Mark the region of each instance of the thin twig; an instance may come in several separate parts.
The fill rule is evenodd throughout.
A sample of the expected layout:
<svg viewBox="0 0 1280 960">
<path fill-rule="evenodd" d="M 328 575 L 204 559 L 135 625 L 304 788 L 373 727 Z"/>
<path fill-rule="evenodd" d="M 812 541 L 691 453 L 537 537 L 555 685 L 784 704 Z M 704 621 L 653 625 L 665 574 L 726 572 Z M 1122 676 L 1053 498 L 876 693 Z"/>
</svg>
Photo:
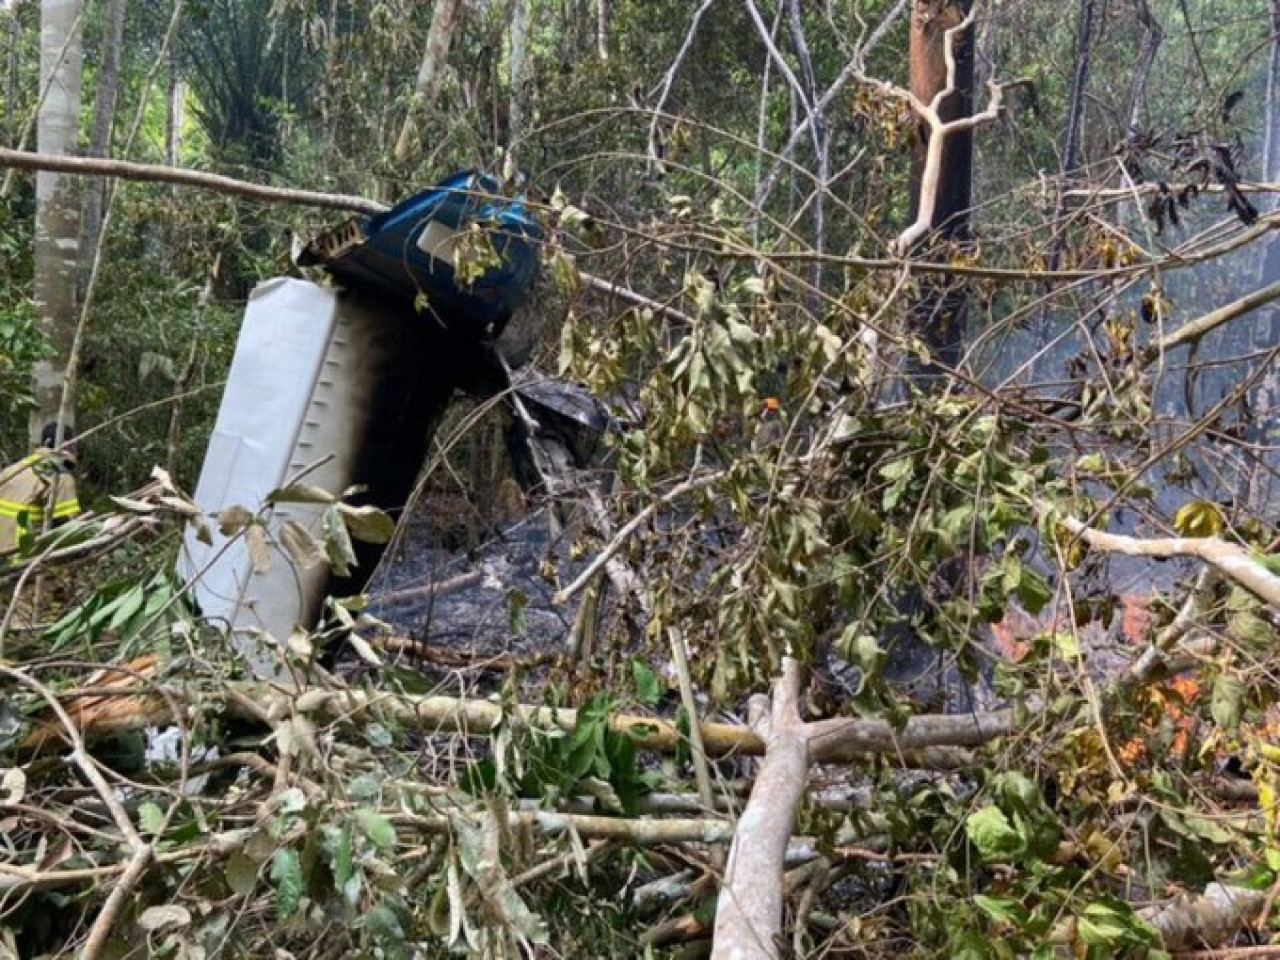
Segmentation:
<svg viewBox="0 0 1280 960">
<path fill-rule="evenodd" d="M 626 543 L 644 523 L 648 521 L 660 508 L 692 492 L 704 488 L 722 477 L 723 472 L 714 472 L 688 480 L 676 486 L 641 510 L 619 530 L 606 546 L 574 581 L 555 595 L 554 602 L 562 605 L 583 589 L 605 565 Z"/>
</svg>

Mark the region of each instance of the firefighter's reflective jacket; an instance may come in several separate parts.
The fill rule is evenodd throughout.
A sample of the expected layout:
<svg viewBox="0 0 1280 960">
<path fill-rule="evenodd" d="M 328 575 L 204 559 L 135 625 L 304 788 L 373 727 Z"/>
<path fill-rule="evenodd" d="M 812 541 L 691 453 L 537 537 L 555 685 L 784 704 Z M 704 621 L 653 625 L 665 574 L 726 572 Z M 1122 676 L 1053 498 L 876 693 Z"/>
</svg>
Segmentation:
<svg viewBox="0 0 1280 960">
<path fill-rule="evenodd" d="M 70 459 L 63 454 L 43 448 L 0 472 L 0 550 L 8 550 L 17 544 L 21 528 L 39 531 L 43 527 L 46 511 L 50 511 L 51 520 L 56 523 L 69 519 L 80 513 Z"/>
</svg>

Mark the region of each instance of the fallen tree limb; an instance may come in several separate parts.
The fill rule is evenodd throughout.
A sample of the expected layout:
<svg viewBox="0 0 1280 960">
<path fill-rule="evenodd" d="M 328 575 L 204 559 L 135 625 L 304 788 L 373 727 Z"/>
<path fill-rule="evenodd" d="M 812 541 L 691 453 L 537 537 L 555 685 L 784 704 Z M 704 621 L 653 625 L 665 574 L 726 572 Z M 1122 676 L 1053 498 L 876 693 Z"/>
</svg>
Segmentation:
<svg viewBox="0 0 1280 960">
<path fill-rule="evenodd" d="M 1280 280 L 1254 291 L 1181 326 L 1176 330 L 1145 347 L 1141 354 L 1141 361 L 1145 366 L 1166 352 L 1179 346 L 1197 342 L 1207 334 L 1233 320 L 1280 298 Z"/>
<path fill-rule="evenodd" d="M 554 662 L 560 654 L 550 652 L 534 653 L 521 657 L 504 654 L 492 654 L 481 651 L 471 652 L 459 652 L 435 645 L 428 641 L 393 635 L 375 635 L 366 638 L 377 648 L 389 651 L 403 653 L 409 657 L 422 662 L 451 669 L 504 672 L 519 669 L 527 669 Z"/>
<path fill-rule="evenodd" d="M 1135 195 L 1142 196 L 1153 194 L 1164 188 L 1175 194 L 1185 191 L 1189 186 L 1194 186 L 1199 193 L 1216 194 L 1225 192 L 1224 187 L 1218 184 L 1201 184 L 1147 182 L 1130 186 L 1092 189 L 1086 188 L 1077 188 L 1063 191 L 1063 197 L 1069 199 L 1084 199 L 1102 201 L 1131 201 Z M 1255 182 L 1241 181 L 1235 186 L 1243 193 L 1257 193 L 1261 194 L 1280 193 L 1280 183 L 1259 181 Z"/>
<path fill-rule="evenodd" d="M 104 948 L 119 915 L 154 860 L 156 853 L 156 841 L 144 841 L 121 801 L 106 780 L 89 752 L 77 726 L 49 688 L 23 671 L 0 666 L 0 674 L 15 682 L 36 692 L 48 705 L 57 718 L 72 749 L 72 761 L 92 787 L 108 811 L 130 853 L 130 858 L 92 924 L 79 955 L 88 960 L 97 960 Z M 167 827 L 177 804 L 171 804 L 168 812 L 164 813 L 160 833 Z"/>
<path fill-rule="evenodd" d="M 696 323 L 692 317 L 672 307 L 599 277 L 579 271 L 579 276 L 584 284 L 597 290 L 617 297 L 631 303 L 651 310 L 656 314 L 662 315 L 690 327 Z"/>
<path fill-rule="evenodd" d="M 1215 567 L 1205 566 L 1199 573 L 1194 584 L 1172 622 L 1162 630 L 1127 671 L 1128 678 L 1137 681 L 1146 680 L 1167 662 L 1168 654 L 1176 648 L 1196 624 L 1200 616 L 1210 603 L 1219 575 Z"/>
<path fill-rule="evenodd" d="M 1175 951 L 1202 945 L 1213 946 L 1227 941 L 1254 920 L 1262 910 L 1267 897 L 1266 891 L 1248 889 L 1213 882 L 1200 896 L 1181 895 L 1168 902 L 1141 910 L 1138 915 L 1158 932 L 1165 950 Z"/>
<path fill-rule="evenodd" d="M 772 960 L 780 955 L 784 895 L 783 888 L 786 849 L 793 829 L 795 816 L 805 790 L 810 760 L 808 731 L 800 715 L 801 665 L 792 658 L 785 658 L 782 677 L 776 681 L 771 709 L 760 695 L 751 699 L 756 729 L 766 745 L 766 753 L 730 852 L 716 912 L 712 960 Z"/>
<path fill-rule="evenodd" d="M 244 197 L 268 203 L 284 203 L 364 213 L 378 213 L 387 209 L 383 204 L 361 197 L 263 185 L 204 171 L 110 159 L 45 154 L 0 148 L 0 166 L 21 170 L 50 171 L 82 176 L 101 176 L 147 182 L 158 182 L 193 187 L 227 195 Z"/>
<path fill-rule="evenodd" d="M 373 598 L 380 605 L 396 605 L 427 600 L 457 592 L 479 584 L 485 575 L 480 570 L 468 572 L 442 581 L 433 581 L 420 585 L 379 594 Z"/>
<path fill-rule="evenodd" d="M 1256 560 L 1243 548 L 1216 537 L 1198 538 L 1179 537 L 1145 539 L 1103 532 L 1087 526 L 1076 518 L 1059 516 L 1056 520 L 1071 534 L 1078 537 L 1093 549 L 1130 556 L 1167 559 L 1177 557 L 1196 558 L 1208 564 L 1273 607 L 1280 608 L 1280 577 L 1272 573 Z"/>
<path fill-rule="evenodd" d="M 959 717 L 917 717 L 896 732 L 875 721 L 829 720 L 806 724 L 800 714 L 804 667 L 795 659 L 786 657 L 781 677 L 775 680 L 772 703 L 760 694 L 751 699 L 752 727 L 766 751 L 732 845 L 717 906 L 712 960 L 776 960 L 780 955 L 784 892 L 783 878 L 796 814 L 806 790 L 810 765 L 834 750 L 861 750 L 887 746 L 886 733 L 896 746 L 915 739 L 953 745 L 983 742 L 1012 732 L 1012 712 L 967 716 L 958 724 Z"/>
<path fill-rule="evenodd" d="M 580 592 L 636 532 L 661 507 L 687 494 L 708 486 L 724 475 L 718 471 L 680 483 L 645 507 L 629 520 L 573 582 L 554 595 L 554 603 L 563 604 Z"/>
<path fill-rule="evenodd" d="M 531 726 L 571 729 L 577 724 L 576 709 L 517 705 L 509 709 L 490 701 L 439 696 L 404 696 L 372 694 L 358 690 L 309 689 L 296 694 L 266 683 L 241 683 L 234 687 L 276 716 L 290 709 L 328 719 L 347 718 L 366 712 L 380 712 L 408 727 L 426 732 L 486 733 L 510 715 Z M 999 711 L 986 714 L 954 715 L 923 715 L 911 718 L 899 729 L 883 720 L 828 720 L 814 725 L 813 759 L 817 762 L 842 762 L 877 754 L 909 756 L 913 752 L 935 747 L 979 746 L 1013 731 L 1013 711 Z M 639 747 L 663 751 L 673 750 L 687 740 L 673 720 L 624 714 L 610 717 L 610 728 L 629 735 Z M 764 753 L 764 741 L 747 725 L 703 722 L 700 729 L 709 755 L 720 756 L 735 754 L 758 755 Z"/>
<path fill-rule="evenodd" d="M 484 735 L 511 717 L 531 727 L 573 729 L 577 722 L 577 710 L 518 704 L 511 708 L 486 700 L 440 696 L 413 696 L 373 693 L 356 689 L 309 688 L 297 691 L 262 681 L 231 682 L 215 691 L 160 687 L 77 707 L 78 731 L 92 740 L 171 720 L 172 712 L 162 696 L 194 709 L 201 698 L 226 700 L 213 709 L 256 724 L 298 713 L 328 722 L 347 721 L 367 713 L 379 714 L 420 732 Z M 835 719 L 812 724 L 812 754 L 814 762 L 833 763 L 848 762 L 879 754 L 926 769 L 954 769 L 972 765 L 972 757 L 956 747 L 977 747 L 1013 732 L 1013 711 L 1005 710 L 983 714 L 923 715 L 910 718 L 900 729 L 883 720 Z M 610 728 L 630 736 L 638 747 L 669 753 L 687 741 L 673 719 L 621 714 L 609 718 Z M 765 742 L 747 725 L 707 722 L 699 725 L 708 756 L 763 755 Z M 60 737 L 56 729 L 39 720 L 28 747 L 43 747 Z M 60 695 L 65 699 L 78 698 L 74 689 Z"/>
<path fill-rule="evenodd" d="M 1159 935 L 1161 947 L 1166 951 L 1177 953 L 1198 947 L 1211 947 L 1228 941 L 1246 927 L 1262 912 L 1267 896 L 1266 891 L 1248 889 L 1214 882 L 1208 885 L 1202 894 L 1180 894 L 1171 899 L 1139 910 L 1137 915 Z M 1064 959 L 1076 955 L 1077 940 L 1076 921 L 1072 918 L 1054 929 L 1052 939 L 1055 945 L 1054 955 Z M 1213 956 L 1218 954 L 1211 952 L 1197 956 Z M 1230 955 L 1230 951 L 1223 951 L 1222 956 Z"/>
<path fill-rule="evenodd" d="M 733 838 L 735 824 L 725 819 L 695 818 L 665 819 L 629 818 L 561 813 L 553 811 L 513 811 L 506 816 L 509 829 L 533 831 L 549 838 L 571 833 L 588 840 L 617 841 L 643 846 L 655 846 L 678 843 L 725 844 Z M 43 870 L 38 867 L 0 863 L 0 896 L 38 889 L 56 889 L 104 882 L 127 893 L 149 863 L 171 864 L 186 863 L 209 857 L 223 857 L 239 849 L 260 831 L 254 828 L 239 828 L 210 836 L 205 842 L 159 852 L 150 844 L 144 844 L 126 861 L 60 870 Z M 453 831 L 453 823 L 449 815 L 430 816 L 399 814 L 388 818 L 403 829 L 431 835 L 444 835 Z M 290 842 L 286 836 L 280 843 Z"/>
<path fill-rule="evenodd" d="M 26 568 L 37 564 L 44 565 L 63 563 L 86 558 L 95 553 L 117 546 L 136 533 L 148 527 L 151 523 L 147 517 L 131 517 L 87 540 L 64 547 L 55 549 L 25 560 L 14 560 L 0 570 L 0 584 L 19 578 Z M 0 563 L 4 563 L 6 557 L 18 553 L 14 547 L 0 555 Z"/>
</svg>

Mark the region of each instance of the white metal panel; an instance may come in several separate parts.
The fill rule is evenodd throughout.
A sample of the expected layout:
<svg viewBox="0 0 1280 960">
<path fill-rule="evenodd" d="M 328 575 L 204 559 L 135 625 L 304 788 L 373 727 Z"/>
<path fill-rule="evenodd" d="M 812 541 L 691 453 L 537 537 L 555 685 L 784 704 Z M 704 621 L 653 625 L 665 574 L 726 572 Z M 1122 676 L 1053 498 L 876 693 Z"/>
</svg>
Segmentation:
<svg viewBox="0 0 1280 960">
<path fill-rule="evenodd" d="M 213 514 L 233 504 L 260 511 L 268 493 L 306 473 L 305 481 L 338 494 L 351 483 L 363 433 L 375 345 L 374 318 L 330 289 L 296 279 L 276 279 L 260 285 L 251 294 L 217 420 L 194 497 L 203 511 Z M 251 627 L 283 640 L 297 626 L 311 626 L 317 614 L 327 571 L 323 568 L 298 569 L 273 542 L 283 520 L 295 519 L 321 537 L 323 505 L 283 504 L 269 512 L 267 525 L 272 544 L 270 569 L 254 574 L 244 539 L 229 542 L 214 529 L 212 545 L 201 544 L 189 533 L 179 563 L 179 573 L 191 583 L 203 615 L 231 627 L 237 647 L 247 655 L 255 672 L 267 672 Z"/>
</svg>

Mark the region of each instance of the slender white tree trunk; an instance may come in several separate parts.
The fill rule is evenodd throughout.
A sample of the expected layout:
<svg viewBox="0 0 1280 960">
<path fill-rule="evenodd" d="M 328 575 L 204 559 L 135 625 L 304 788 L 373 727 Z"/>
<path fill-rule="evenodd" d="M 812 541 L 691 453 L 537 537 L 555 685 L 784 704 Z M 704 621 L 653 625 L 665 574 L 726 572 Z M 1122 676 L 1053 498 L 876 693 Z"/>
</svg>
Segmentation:
<svg viewBox="0 0 1280 960">
<path fill-rule="evenodd" d="M 54 347 L 54 356 L 37 363 L 32 373 L 36 405 L 30 423 L 33 442 L 44 424 L 57 419 L 67 362 L 76 325 L 80 209 L 75 179 L 63 174 L 41 171 L 37 176 L 37 207 L 34 252 L 35 298 L 40 324 Z M 81 0 L 41 0 L 41 81 L 48 90 L 38 115 L 37 136 L 39 151 L 50 154 L 74 154 L 78 145 L 82 71 Z"/>
<path fill-rule="evenodd" d="M 510 95 L 507 157 L 504 172 L 512 177 L 518 165 L 518 155 L 521 139 L 524 133 L 524 88 L 527 59 L 528 17 L 528 0 L 513 0 L 510 30 L 510 52 L 509 63 Z"/>
<path fill-rule="evenodd" d="M 1280 173 L 1280 98 L 1280 0 L 1271 0 L 1271 17 L 1272 39 L 1267 74 L 1264 131 L 1263 165 L 1262 174 L 1265 181 L 1273 181 Z"/>
<path fill-rule="evenodd" d="M 418 121 L 421 114 L 435 99 L 445 75 L 448 53 L 460 5 L 460 0 L 436 0 L 423 55 L 411 100 L 394 151 L 395 158 L 399 163 L 406 160 L 417 141 Z"/>
<path fill-rule="evenodd" d="M 596 0 L 596 33 L 598 57 L 602 60 L 609 60 L 609 19 L 608 0 Z"/>
<path fill-rule="evenodd" d="M 15 9 L 11 5 L 7 13 L 8 48 L 7 53 L 7 75 L 4 118 L 6 145 L 17 148 L 18 133 L 17 117 L 17 102 L 20 86 L 20 54 L 21 26 Z"/>
<path fill-rule="evenodd" d="M 1272 512 L 1280 496 L 1280 486 L 1274 479 L 1274 471 L 1280 467 L 1280 454 L 1266 445 L 1275 444 L 1274 425 L 1280 412 L 1280 372 L 1273 369 L 1267 372 L 1252 394 L 1253 413 L 1258 427 L 1255 439 L 1263 445 L 1263 450 L 1248 479 L 1247 502 L 1260 516 Z M 1264 143 L 1261 176 L 1265 181 L 1274 181 L 1280 174 L 1280 0 L 1270 0 L 1272 35 L 1264 107 Z M 1259 313 L 1252 323 L 1251 349 L 1269 349 L 1280 342 L 1280 310 L 1269 309 Z M 1259 272 L 1259 284 L 1267 284 L 1280 278 L 1280 244 L 1273 235 L 1264 245 Z M 1264 209 L 1275 209 L 1275 201 L 1269 198 L 1264 201 Z"/>
<path fill-rule="evenodd" d="M 120 83 L 120 68 L 125 6 L 124 0 L 108 0 L 103 7 L 103 30 L 98 59 L 99 65 L 93 109 L 90 125 L 87 155 L 94 157 L 109 156 Z M 81 250 L 92 252 L 95 248 L 101 232 L 106 182 L 99 179 L 91 179 L 83 185 L 84 192 L 81 229 Z M 82 258 L 81 277 L 81 290 L 87 278 L 90 256 Z"/>
<path fill-rule="evenodd" d="M 165 163 L 170 166 L 179 166 L 181 148 L 181 136 L 184 119 L 184 110 L 185 90 L 180 69 L 176 45 L 167 53 L 168 83 L 166 98 L 166 126 Z"/>
</svg>

